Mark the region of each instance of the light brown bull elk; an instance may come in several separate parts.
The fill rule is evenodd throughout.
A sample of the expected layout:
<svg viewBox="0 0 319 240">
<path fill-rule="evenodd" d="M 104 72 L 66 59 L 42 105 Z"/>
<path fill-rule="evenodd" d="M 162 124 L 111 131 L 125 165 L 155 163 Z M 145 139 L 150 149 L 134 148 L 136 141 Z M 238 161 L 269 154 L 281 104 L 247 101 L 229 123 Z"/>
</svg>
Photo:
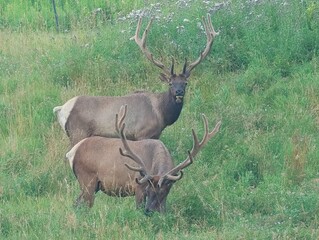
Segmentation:
<svg viewBox="0 0 319 240">
<path fill-rule="evenodd" d="M 205 133 L 200 143 L 194 130 L 193 131 L 193 146 L 192 150 L 188 152 L 188 157 L 182 162 L 174 167 L 173 161 L 169 152 L 163 143 L 159 140 L 151 139 L 147 139 L 136 141 L 127 140 L 125 132 L 126 125 L 124 121 L 127 111 L 127 106 L 121 109 L 122 115 L 120 118 L 116 114 L 116 128 L 120 138 L 107 138 L 96 136 L 85 138 L 74 146 L 66 155 L 69 160 L 70 165 L 80 185 L 81 193 L 76 201 L 76 205 L 83 202 L 87 203 L 89 207 L 93 207 L 95 193 L 101 190 L 105 193 L 111 196 L 119 196 L 123 197 L 128 196 L 135 195 L 136 205 L 139 208 L 145 206 L 145 214 L 153 211 L 164 212 L 166 207 L 166 200 L 172 185 L 182 177 L 182 170 L 191 164 L 195 156 L 218 131 L 222 122 L 218 122 L 215 127 L 210 133 L 208 130 L 208 122 L 206 116 L 202 114 L 205 128 Z"/>
<path fill-rule="evenodd" d="M 192 70 L 206 57 L 210 50 L 214 39 L 217 34 L 214 29 L 211 22 L 209 14 L 206 19 L 202 18 L 207 38 L 206 46 L 204 50 L 196 60 L 188 65 L 185 61 L 182 73 L 178 75 L 174 73 L 174 61 L 170 69 L 166 68 L 159 60 L 156 60 L 146 46 L 146 40 L 153 18 L 149 23 L 141 38 L 138 36 L 141 28 L 142 18 L 140 18 L 138 22 L 135 36 L 133 38 L 144 54 L 151 62 L 163 71 L 159 78 L 169 84 L 169 91 L 161 93 L 151 93 L 143 91 L 136 92 L 129 95 L 121 96 L 78 96 L 71 99 L 62 106 L 57 106 L 53 110 L 57 115 L 59 123 L 70 139 L 72 147 L 81 140 L 90 136 L 101 136 L 113 138 L 118 137 L 113 125 L 113 119 L 116 113 L 121 106 L 127 104 L 129 109 L 126 120 L 126 137 L 131 140 L 152 139 L 158 139 L 165 128 L 175 122 L 178 118 L 181 112 L 183 105 L 183 100 L 188 79 Z"/>
</svg>

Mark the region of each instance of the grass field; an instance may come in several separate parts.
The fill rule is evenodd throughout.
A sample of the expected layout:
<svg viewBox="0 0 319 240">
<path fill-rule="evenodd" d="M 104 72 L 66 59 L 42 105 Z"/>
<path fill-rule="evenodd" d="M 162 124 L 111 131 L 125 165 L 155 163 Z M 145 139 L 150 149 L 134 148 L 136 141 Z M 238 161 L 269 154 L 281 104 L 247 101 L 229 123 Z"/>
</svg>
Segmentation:
<svg viewBox="0 0 319 240">
<path fill-rule="evenodd" d="M 278 0 L 242 1 L 236 0 L 225 2 L 192 0 L 140 1 L 86 1 L 56 0 L 59 25 L 57 30 L 51 1 L 27 1 L 9 0 L 0 3 L 0 239 L 238 239 L 319 239 L 319 233 L 319 99 L 319 5 L 316 1 Z M 183 179 L 176 183 L 168 197 L 168 211 L 164 214 L 154 214 L 150 218 L 135 208 L 135 197 L 113 198 L 98 192 L 93 209 L 73 208 L 73 202 L 80 192 L 78 184 L 68 164 L 64 160 L 70 144 L 52 112 L 54 107 L 77 95 L 122 95 L 142 89 L 154 92 L 166 91 L 167 87 L 158 78 L 160 71 L 143 57 L 136 44 L 128 39 L 134 35 L 138 16 L 143 9 L 145 17 L 143 27 L 152 15 L 156 17 L 149 36 L 148 45 L 152 52 L 167 65 L 174 56 L 180 72 L 185 58 L 195 60 L 207 42 L 199 20 L 209 12 L 214 26 L 220 32 L 208 57 L 193 71 L 189 81 L 184 107 L 178 121 L 163 132 L 161 139 L 170 151 L 176 164 L 185 159 L 192 144 L 191 127 L 202 135 L 203 131 L 200 113 L 208 115 L 210 126 L 222 119 L 221 130 L 201 152 L 190 167 L 185 169 Z"/>
</svg>

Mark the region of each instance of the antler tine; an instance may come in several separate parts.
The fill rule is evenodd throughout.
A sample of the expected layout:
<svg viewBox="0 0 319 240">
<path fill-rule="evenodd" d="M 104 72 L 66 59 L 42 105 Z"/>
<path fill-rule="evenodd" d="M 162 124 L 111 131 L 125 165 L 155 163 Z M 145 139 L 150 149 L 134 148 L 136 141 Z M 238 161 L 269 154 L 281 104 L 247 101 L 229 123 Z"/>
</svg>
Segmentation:
<svg viewBox="0 0 319 240">
<path fill-rule="evenodd" d="M 187 71 L 189 73 L 206 57 L 210 50 L 214 40 L 215 36 L 216 36 L 220 33 L 215 31 L 213 26 L 211 20 L 210 14 L 207 14 L 207 19 L 206 19 L 203 17 L 202 19 L 205 31 L 207 37 L 207 41 L 205 49 L 201 52 L 199 57 L 193 62 L 188 66 Z"/>
<path fill-rule="evenodd" d="M 205 132 L 201 142 L 198 141 L 198 138 L 194 130 L 192 128 L 193 142 L 193 146 L 191 151 L 188 151 L 188 156 L 186 159 L 164 175 L 162 178 L 165 179 L 170 179 L 172 180 L 177 178 L 180 176 L 173 176 L 177 173 L 191 164 L 192 164 L 193 160 L 193 159 L 199 151 L 219 130 L 221 123 L 221 121 L 219 121 L 211 132 L 208 131 L 208 122 L 207 118 L 203 113 L 202 116 L 204 124 Z"/>
<path fill-rule="evenodd" d="M 124 111 L 122 115 L 120 118 L 120 120 L 118 120 L 119 116 L 119 114 L 116 114 L 116 116 L 115 127 L 118 134 L 120 134 L 120 129 L 125 127 L 125 124 L 123 124 L 125 118 L 127 113 L 127 104 L 123 105 L 122 105 L 119 112 L 120 114 L 123 110 Z M 123 109 L 124 107 L 124 110 Z"/>
<path fill-rule="evenodd" d="M 209 133 L 208 126 L 208 121 L 206 116 L 204 115 L 206 114 L 202 114 L 202 118 L 204 123 L 205 132 L 203 137 L 200 143 L 197 142 L 195 146 L 195 144 L 194 143 L 193 148 L 191 151 L 192 156 L 195 157 L 195 156 L 204 145 L 218 132 L 221 124 L 221 121 L 220 121 L 215 125 L 214 129 L 210 132 Z M 193 136 L 194 134 L 196 135 L 194 131 Z M 195 143 L 195 141 L 193 142 Z"/>
<path fill-rule="evenodd" d="M 122 155 L 130 158 L 135 162 L 141 166 L 141 170 L 143 170 L 143 172 L 147 172 L 145 170 L 145 166 L 143 161 L 141 160 L 139 156 L 134 153 L 129 146 L 125 135 L 124 133 L 125 123 L 124 123 L 122 128 L 120 130 L 120 136 L 123 144 L 124 150 L 121 147 L 120 150 L 120 154 Z"/>
<path fill-rule="evenodd" d="M 134 171 L 136 171 L 140 172 L 144 175 L 143 179 L 137 181 L 140 183 L 144 182 L 145 180 L 149 179 L 149 175 L 147 173 L 144 163 L 139 156 L 134 153 L 129 146 L 126 136 L 124 132 L 125 128 L 125 124 L 124 121 L 127 111 L 127 105 L 120 107 L 120 113 L 122 110 L 124 106 L 124 111 L 119 120 L 119 114 L 116 114 L 116 129 L 118 133 L 123 144 L 124 150 L 121 148 L 119 148 L 120 154 L 131 159 L 139 165 L 139 167 L 134 167 L 127 164 L 125 164 L 125 166 Z"/>
<path fill-rule="evenodd" d="M 154 18 L 155 17 L 152 17 L 147 26 L 144 32 L 143 31 L 142 40 L 142 47 L 145 48 L 146 48 L 146 41 L 147 35 L 151 26 L 152 22 L 153 24 Z M 142 23 L 142 17 L 140 17 L 141 21 Z M 141 26 L 141 23 L 140 24 Z"/>
<path fill-rule="evenodd" d="M 136 43 L 140 48 L 143 53 L 147 58 L 150 61 L 155 65 L 161 69 L 163 70 L 166 75 L 170 76 L 170 72 L 169 69 L 167 69 L 163 63 L 158 60 L 154 59 L 153 55 L 149 50 L 146 45 L 146 41 L 149 30 L 154 19 L 152 17 L 143 33 L 142 38 L 139 38 L 139 35 L 142 22 L 142 16 L 140 16 L 137 26 L 136 31 L 134 36 L 130 38 L 131 40 L 134 39 Z"/>
<path fill-rule="evenodd" d="M 200 143 L 198 140 L 198 138 L 196 133 L 193 128 L 192 130 L 193 140 L 193 146 L 191 152 L 193 157 L 194 156 L 195 156 L 202 147 L 213 135 L 212 134 L 215 130 L 217 125 L 218 125 L 218 129 L 221 123 L 219 121 L 219 125 L 217 124 L 214 129 L 211 133 L 209 133 L 208 126 L 208 121 L 206 116 L 204 115 L 206 114 L 202 114 L 202 117 L 204 125 L 204 135 Z"/>
</svg>

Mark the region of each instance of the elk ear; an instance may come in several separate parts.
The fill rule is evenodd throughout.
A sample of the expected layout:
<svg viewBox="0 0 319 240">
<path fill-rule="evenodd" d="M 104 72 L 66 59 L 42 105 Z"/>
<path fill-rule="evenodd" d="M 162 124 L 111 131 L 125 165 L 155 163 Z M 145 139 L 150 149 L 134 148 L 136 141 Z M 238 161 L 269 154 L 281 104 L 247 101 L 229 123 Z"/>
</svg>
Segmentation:
<svg viewBox="0 0 319 240">
<path fill-rule="evenodd" d="M 170 80 L 170 76 L 169 78 L 165 73 L 161 73 L 160 75 L 160 79 L 164 82 L 168 82 L 169 84 Z"/>
<path fill-rule="evenodd" d="M 185 77 L 187 81 L 190 76 L 190 72 L 188 71 L 184 71 L 186 72 L 183 72 L 184 77 L 185 75 Z"/>
</svg>

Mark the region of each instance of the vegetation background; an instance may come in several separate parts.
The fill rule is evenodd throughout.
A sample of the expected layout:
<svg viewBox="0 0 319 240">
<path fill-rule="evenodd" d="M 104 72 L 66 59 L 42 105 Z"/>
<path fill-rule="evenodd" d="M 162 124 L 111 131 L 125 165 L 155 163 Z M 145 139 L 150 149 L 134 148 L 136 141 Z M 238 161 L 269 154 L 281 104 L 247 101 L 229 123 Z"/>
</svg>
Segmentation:
<svg viewBox="0 0 319 240">
<path fill-rule="evenodd" d="M 0 0 L 0 239 L 256 239 L 319 239 L 319 233 L 319 97 L 319 2 L 310 0 L 231 0 L 223 2 L 212 0 L 167 0 L 163 1 L 143 0 L 114 1 L 108 0 L 55 0 L 59 21 L 57 29 L 51 1 Z M 161 139 L 169 149 L 176 163 L 184 160 L 191 145 L 191 126 L 199 133 L 203 132 L 200 113 L 208 115 L 211 127 L 221 118 L 223 123 L 221 129 L 186 171 L 182 180 L 176 183 L 168 197 L 168 213 L 161 215 L 156 213 L 149 218 L 135 208 L 134 198 L 114 198 L 98 193 L 93 209 L 74 209 L 72 205 L 79 192 L 78 184 L 64 157 L 70 146 L 51 109 L 74 96 L 82 94 L 99 95 L 123 95 L 142 88 L 156 93 L 168 89 L 158 79 L 160 71 L 145 59 L 134 42 L 129 40 L 134 34 L 137 18 L 143 11 L 145 24 L 152 15 L 156 17 L 149 36 L 148 45 L 156 56 L 169 65 L 171 57 L 175 58 L 180 69 L 185 58 L 194 60 L 207 42 L 200 21 L 209 11 L 214 26 L 220 32 L 208 57 L 192 72 L 182 113 L 178 121 L 163 132 Z"/>
</svg>

